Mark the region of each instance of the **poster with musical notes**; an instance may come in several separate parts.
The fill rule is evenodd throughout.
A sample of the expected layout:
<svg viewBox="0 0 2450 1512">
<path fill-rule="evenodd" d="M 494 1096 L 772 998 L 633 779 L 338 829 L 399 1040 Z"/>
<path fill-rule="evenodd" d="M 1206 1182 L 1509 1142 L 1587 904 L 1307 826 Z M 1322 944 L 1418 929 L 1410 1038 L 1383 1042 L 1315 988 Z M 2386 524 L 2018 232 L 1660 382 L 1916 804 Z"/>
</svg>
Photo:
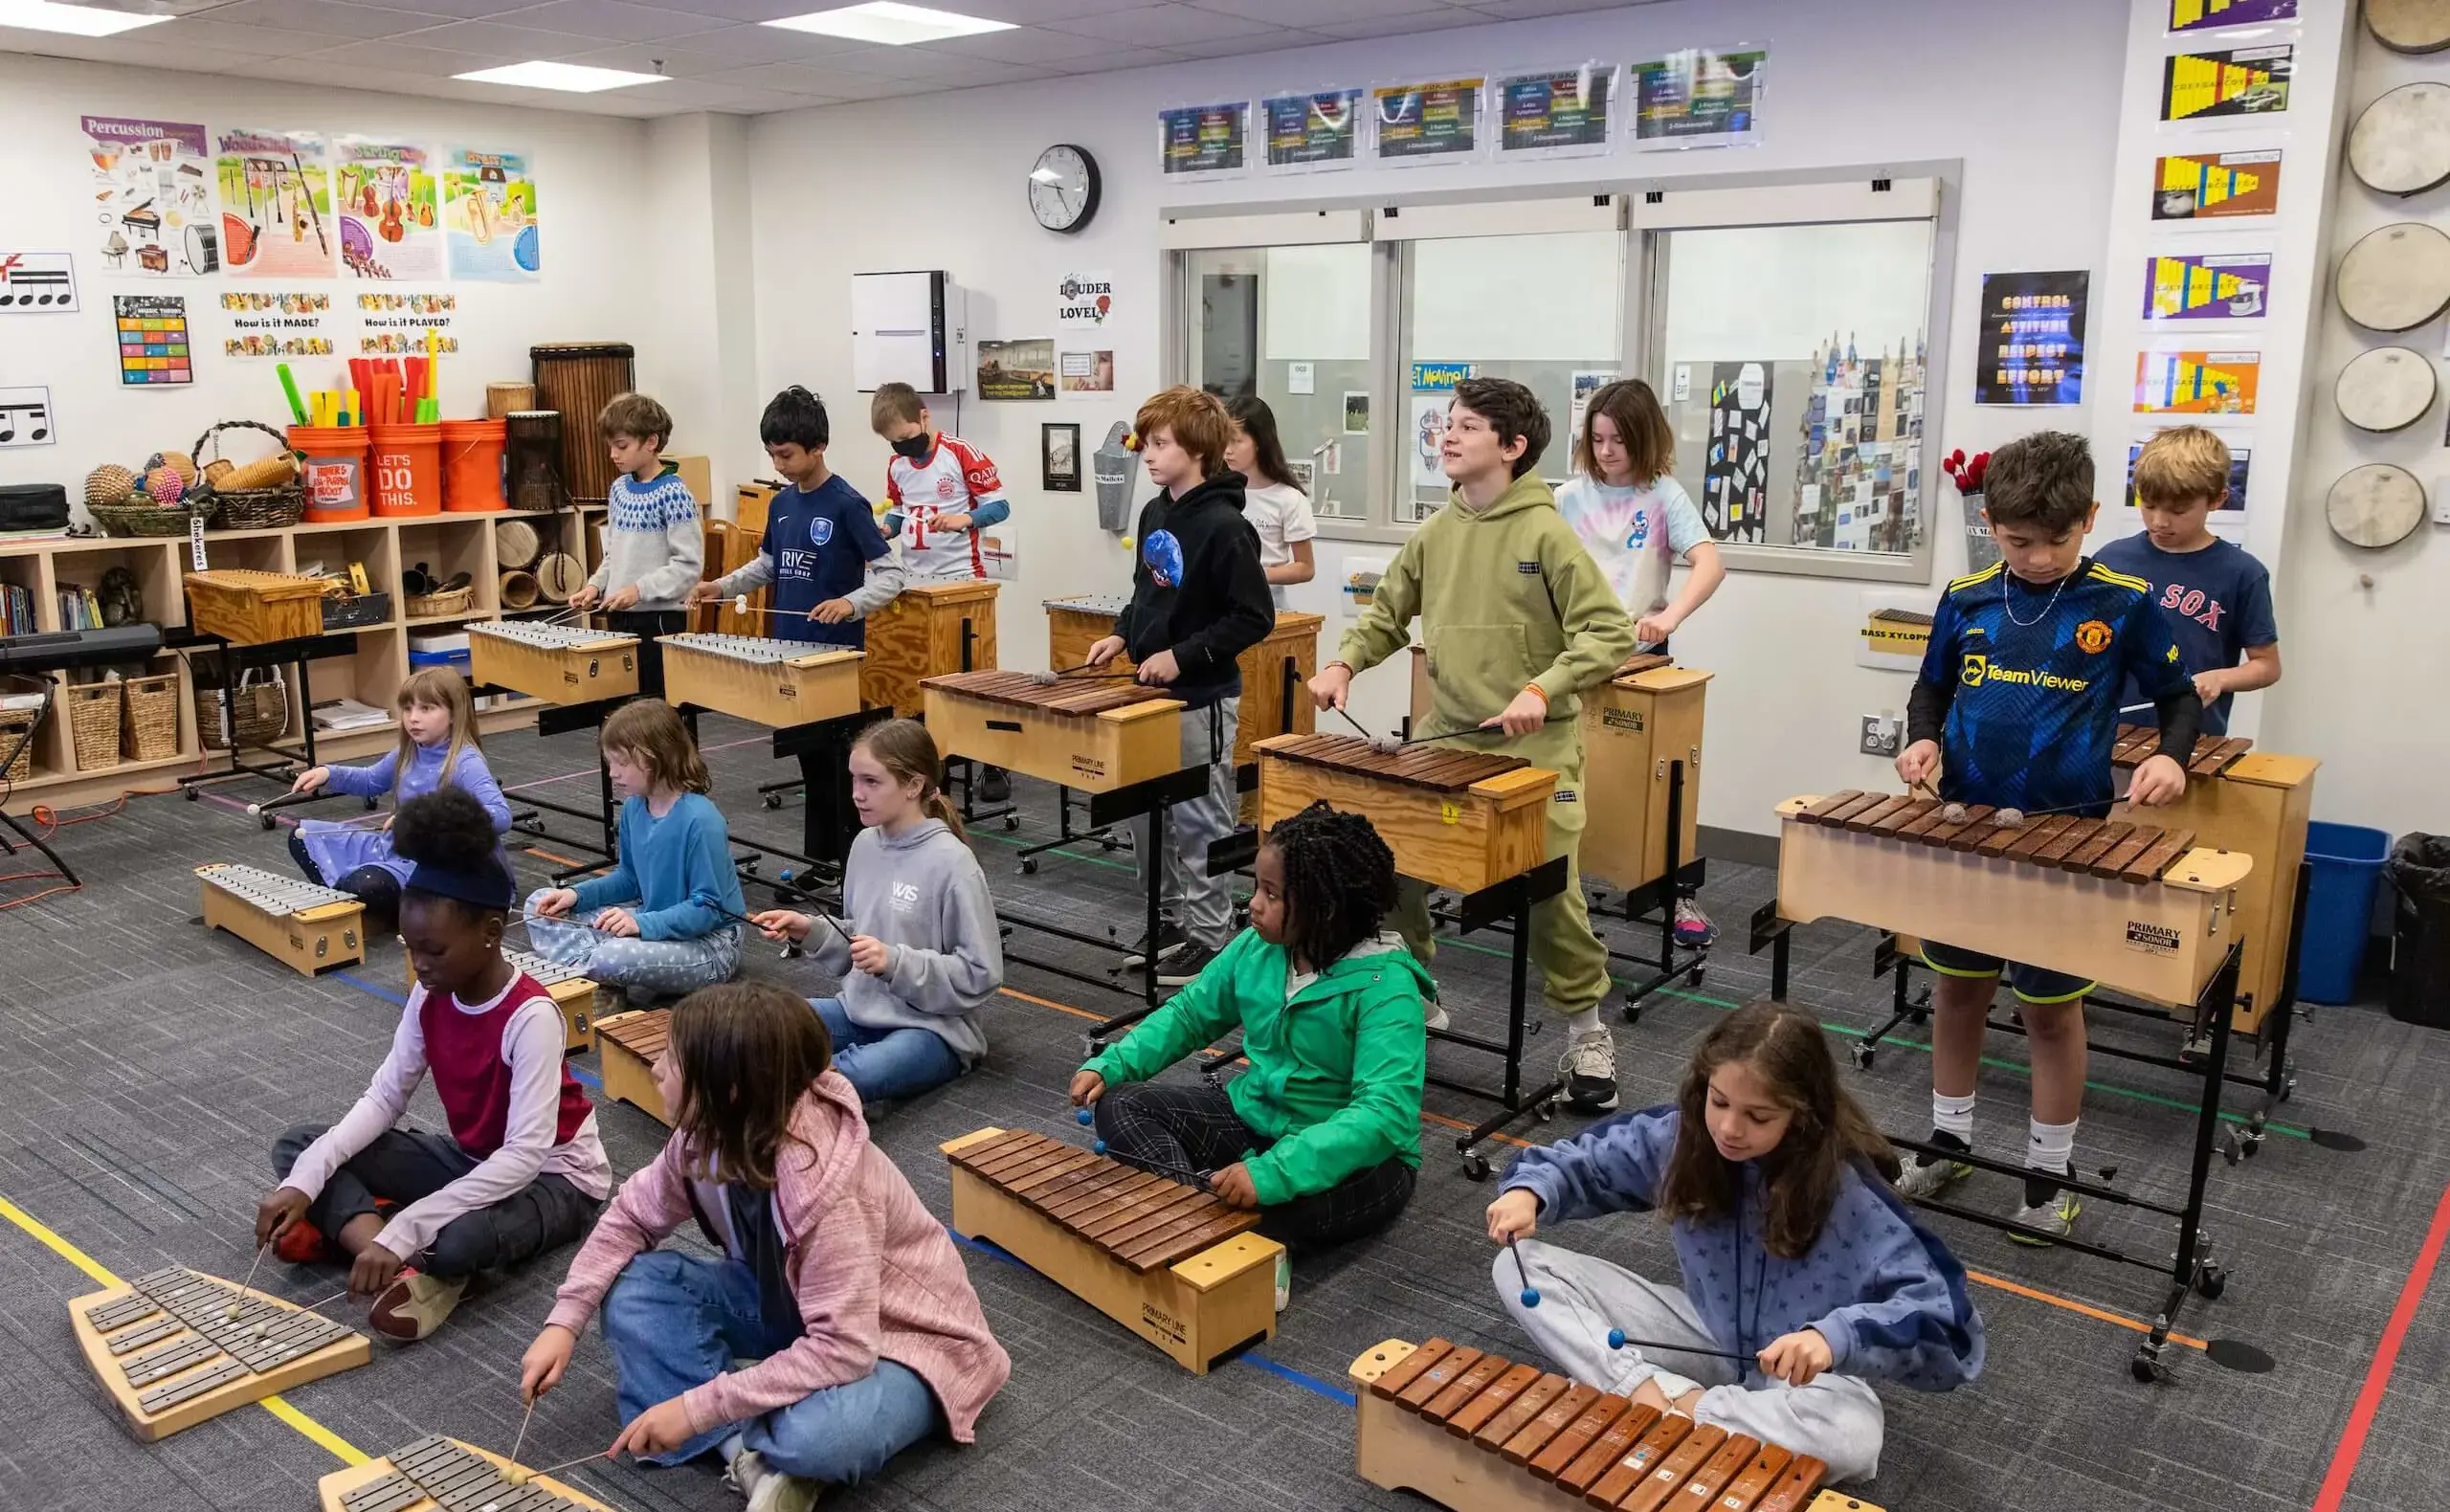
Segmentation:
<svg viewBox="0 0 2450 1512">
<path fill-rule="evenodd" d="M 201 278 L 219 271 L 218 250 L 212 234 L 213 221 L 206 128 L 203 124 L 80 116 L 90 173 L 90 195 L 100 253 L 109 271 L 145 278 Z"/>
<path fill-rule="evenodd" d="M 430 281 L 444 278 L 444 240 L 439 219 L 436 180 L 426 150 L 416 146 L 376 143 L 360 137 L 335 139 L 341 262 L 350 277 L 376 281 Z"/>
<path fill-rule="evenodd" d="M 122 386 L 139 387 L 191 384 L 192 380 L 190 339 L 184 297 L 114 296 L 116 337 Z"/>
<path fill-rule="evenodd" d="M 278 279 L 335 278 L 335 210 L 324 137 L 317 133 L 226 129 L 217 132 L 215 169 L 220 207 L 218 236 L 220 259 L 234 278 Z"/>
<path fill-rule="evenodd" d="M 53 444 L 55 438 L 49 388 L 41 386 L 0 388 L 0 448 L 19 448 Z"/>
<path fill-rule="evenodd" d="M 74 313 L 78 307 L 71 255 L 64 253 L 31 253 L 0 252 L 0 314 Z"/>
<path fill-rule="evenodd" d="M 531 282 L 541 279 L 541 250 L 536 189 L 531 169 L 523 155 L 459 147 L 448 154 L 443 180 L 443 214 L 452 278 L 482 281 Z"/>
</svg>

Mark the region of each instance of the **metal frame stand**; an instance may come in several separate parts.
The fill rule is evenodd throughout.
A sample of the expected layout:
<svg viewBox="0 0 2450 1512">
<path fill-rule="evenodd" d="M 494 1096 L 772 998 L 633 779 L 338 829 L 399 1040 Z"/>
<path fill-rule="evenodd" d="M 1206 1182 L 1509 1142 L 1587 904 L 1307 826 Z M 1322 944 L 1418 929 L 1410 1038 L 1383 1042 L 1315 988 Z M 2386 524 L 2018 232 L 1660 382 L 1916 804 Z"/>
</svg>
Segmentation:
<svg viewBox="0 0 2450 1512">
<path fill-rule="evenodd" d="M 230 763 L 226 770 L 183 774 L 175 780 L 187 801 L 196 801 L 203 787 L 246 774 L 277 782 L 292 781 L 298 770 L 319 765 L 312 711 L 310 662 L 357 653 L 354 632 L 337 633 L 244 646 L 216 635 L 196 635 L 175 644 L 172 649 L 212 649 L 220 658 L 222 707 L 230 721 L 231 744 L 225 750 Z M 251 746 L 240 737 L 234 713 L 236 693 L 243 671 L 276 666 L 294 668 L 301 719 L 300 752 L 270 743 Z M 243 756 L 250 747 L 280 759 L 281 767 L 250 765 Z"/>
<path fill-rule="evenodd" d="M 1570 860 L 1559 856 L 1502 882 L 1462 897 L 1453 916 L 1462 935 L 1507 921 L 1510 937 L 1507 1036 L 1503 1043 L 1453 1029 L 1429 1029 L 1427 1037 L 1503 1057 L 1503 1082 L 1498 1091 L 1431 1073 L 1424 1079 L 1430 1084 L 1498 1102 L 1500 1111 L 1459 1136 L 1454 1144 L 1469 1180 L 1484 1182 L 1493 1167 L 1478 1146 L 1500 1131 L 1528 1117 L 1548 1122 L 1566 1084 L 1560 1076 L 1526 1093 L 1522 1086 L 1525 1041 L 1533 1031 L 1528 1023 L 1529 914 L 1534 905 L 1563 892 Z"/>
</svg>

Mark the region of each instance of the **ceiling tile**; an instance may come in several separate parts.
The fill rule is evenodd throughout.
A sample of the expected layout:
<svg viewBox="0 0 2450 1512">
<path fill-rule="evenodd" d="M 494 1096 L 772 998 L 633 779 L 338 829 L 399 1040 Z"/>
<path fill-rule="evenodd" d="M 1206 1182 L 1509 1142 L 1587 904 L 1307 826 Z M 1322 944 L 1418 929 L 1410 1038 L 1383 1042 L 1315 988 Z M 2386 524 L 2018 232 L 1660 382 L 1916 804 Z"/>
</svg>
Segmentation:
<svg viewBox="0 0 2450 1512">
<path fill-rule="evenodd" d="M 1339 39 L 1369 39 L 1465 27 L 1495 25 L 1493 17 L 1468 10 L 1448 9 L 1430 12 L 1418 12 L 1359 20 L 1342 19 L 1308 23 L 1310 30 L 1324 36 Z"/>
<path fill-rule="evenodd" d="M 1011 30 L 916 45 L 902 51 L 979 58 L 1013 63 L 1064 65 L 1099 49 L 1102 45 L 1078 35 L 1031 27 L 1017 27 Z"/>
<path fill-rule="evenodd" d="M 1171 50 L 1132 48 L 1077 38 L 1080 52 L 1068 63 L 1050 63 L 1046 66 L 1061 69 L 1075 77 L 1158 66 L 1183 61 L 1185 55 Z"/>
<path fill-rule="evenodd" d="M 731 25 L 672 40 L 670 46 L 681 53 L 718 60 L 724 66 L 748 66 L 769 62 L 837 63 L 846 58 L 878 50 L 875 45 L 755 25 Z"/>
<path fill-rule="evenodd" d="M 1165 48 L 1177 43 L 1201 42 L 1263 33 L 1271 30 L 1266 24 L 1176 4 L 1159 4 L 1123 12 L 1069 19 L 1049 24 L 1050 30 L 1138 46 Z"/>
<path fill-rule="evenodd" d="M 1169 43 L 1165 51 L 1188 59 L 1217 59 L 1254 56 L 1324 43 L 1329 39 L 1318 33 L 1281 27 L 1269 28 L 1240 36 L 1206 41 Z"/>
<path fill-rule="evenodd" d="M 513 60 L 551 58 L 572 51 L 603 45 L 604 38 L 549 32 L 485 21 L 449 22 L 416 34 L 412 45 L 438 50 L 501 56 Z"/>
<path fill-rule="evenodd" d="M 854 0 L 656 0 L 659 8 L 675 11 L 712 17 L 722 21 L 742 24 L 757 23 L 808 13 L 818 10 L 837 8 Z"/>
<path fill-rule="evenodd" d="M 590 37 L 598 45 L 609 42 L 659 40 L 712 31 L 725 24 L 718 19 L 615 0 L 553 0 L 547 4 L 500 13 L 493 18 L 503 24 Z"/>
<path fill-rule="evenodd" d="M 912 81 L 851 74 L 838 70 L 778 63 L 734 69 L 695 81 L 722 86 L 734 85 L 797 97 L 796 104 L 805 105 L 824 100 L 880 99 L 913 91 Z"/>
<path fill-rule="evenodd" d="M 400 9 L 335 3 L 331 0 L 239 0 L 214 9 L 209 18 L 219 23 L 288 30 L 336 38 L 366 39 L 396 35 L 442 24 L 435 16 Z"/>
<path fill-rule="evenodd" d="M 322 79 L 326 84 L 385 87 L 399 78 L 442 78 L 524 59 L 521 56 L 442 50 L 388 41 L 357 41 L 301 56 L 326 67 Z M 337 65 L 356 65 L 349 73 L 334 73 Z"/>
<path fill-rule="evenodd" d="M 242 68 L 251 63 L 269 64 L 280 61 L 247 53 L 192 45 L 138 40 L 139 33 L 103 38 L 79 37 L 57 33 L 31 33 L 11 29 L 8 35 L 29 37 L 29 46 L 40 46 L 39 56 L 119 64 L 133 67 L 214 73 Z"/>
<path fill-rule="evenodd" d="M 248 26 L 185 16 L 157 27 L 145 29 L 141 37 L 147 43 L 182 51 L 191 48 L 211 49 L 267 57 L 290 56 L 333 46 L 336 38 L 286 28 Z"/>
<path fill-rule="evenodd" d="M 1151 0 L 938 0 L 939 7 L 974 16 L 1026 26 L 1147 8 Z"/>
<path fill-rule="evenodd" d="M 1628 9 L 1637 4 L 1657 3 L 1657 0 L 1469 0 L 1470 8 L 1495 19 L 1516 20 L 1617 9 Z"/>
<path fill-rule="evenodd" d="M 1322 31 L 1330 17 L 1337 22 L 1360 22 L 1399 15 L 1435 14 L 1451 9 L 1441 0 L 1193 0 L 1196 9 L 1247 19 Z"/>
<path fill-rule="evenodd" d="M 388 0 L 390 8 L 448 18 L 479 20 L 491 17 L 501 9 L 500 0 Z M 344 0 L 352 5 L 355 0 Z"/>
<path fill-rule="evenodd" d="M 947 88 L 967 88 L 1046 77 L 1057 71 L 1044 64 L 1028 65 L 923 52 L 913 47 L 883 49 L 844 65 L 852 71 L 930 83 Z"/>
</svg>

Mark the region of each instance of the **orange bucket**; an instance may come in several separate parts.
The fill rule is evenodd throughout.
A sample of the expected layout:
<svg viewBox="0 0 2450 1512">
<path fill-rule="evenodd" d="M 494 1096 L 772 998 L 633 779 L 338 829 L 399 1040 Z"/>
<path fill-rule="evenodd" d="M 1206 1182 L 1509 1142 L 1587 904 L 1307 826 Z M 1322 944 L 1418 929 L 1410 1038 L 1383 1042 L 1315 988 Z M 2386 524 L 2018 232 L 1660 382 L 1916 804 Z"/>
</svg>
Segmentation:
<svg viewBox="0 0 2450 1512">
<path fill-rule="evenodd" d="M 441 436 L 439 424 L 411 425 L 375 425 L 368 428 L 371 440 L 371 512 L 378 518 L 430 516 L 442 512 Z"/>
<path fill-rule="evenodd" d="M 301 466 L 305 497 L 304 519 L 312 523 L 368 519 L 367 463 L 369 446 L 367 429 L 358 426 L 337 427 L 292 426 L 286 434 L 290 446 L 302 456 Z"/>
<path fill-rule="evenodd" d="M 440 425 L 444 511 L 449 512 L 490 512 L 505 510 L 504 456 L 507 422 L 501 420 L 442 421 Z"/>
</svg>

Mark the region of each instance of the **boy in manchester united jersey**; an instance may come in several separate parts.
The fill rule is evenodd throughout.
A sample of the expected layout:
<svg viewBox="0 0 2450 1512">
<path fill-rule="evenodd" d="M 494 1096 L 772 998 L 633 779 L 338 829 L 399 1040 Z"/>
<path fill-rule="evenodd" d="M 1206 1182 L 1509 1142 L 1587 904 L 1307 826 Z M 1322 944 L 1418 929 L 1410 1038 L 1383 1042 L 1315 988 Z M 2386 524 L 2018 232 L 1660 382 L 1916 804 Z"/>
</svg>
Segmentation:
<svg viewBox="0 0 2450 1512">
<path fill-rule="evenodd" d="M 2202 709 L 2165 618 L 2152 606 L 2149 585 L 2083 557 L 2082 541 L 2097 510 L 2089 443 L 2081 435 L 2051 432 L 2020 438 L 1993 455 L 1984 495 L 1986 518 L 2004 560 L 1951 582 L 1944 591 L 1908 711 L 1908 745 L 1895 764 L 1908 785 L 1937 781 L 1944 799 L 2045 814 L 2105 815 L 2114 799 L 2111 759 L 2122 690 L 2130 677 L 2154 703 L 2161 733 L 2159 752 L 2137 767 L 2127 797 L 2138 806 L 2167 805 L 2181 796 Z M 2021 1224 L 2047 1234 L 2068 1234 L 2081 1204 L 2054 1179 L 2068 1174 L 2086 1071 L 2082 998 L 2096 984 L 2031 963 L 2014 963 L 1927 941 L 1924 958 L 1934 972 L 1933 1146 L 1970 1150 L 1985 1020 L 2004 965 L 2031 1045 L 2032 1095 Z M 1929 1198 L 1973 1170 L 1968 1164 L 1926 1154 L 1907 1167 L 1897 1188 L 1909 1197 Z"/>
</svg>

